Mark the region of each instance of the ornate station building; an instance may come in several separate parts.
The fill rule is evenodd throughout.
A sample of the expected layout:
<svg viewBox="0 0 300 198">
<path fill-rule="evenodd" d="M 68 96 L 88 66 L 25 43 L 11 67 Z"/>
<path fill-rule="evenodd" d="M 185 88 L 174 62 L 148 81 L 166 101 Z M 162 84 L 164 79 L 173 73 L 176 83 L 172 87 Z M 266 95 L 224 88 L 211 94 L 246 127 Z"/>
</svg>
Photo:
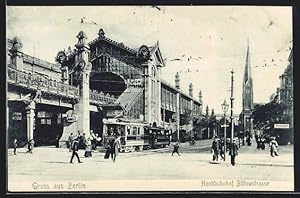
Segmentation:
<svg viewBox="0 0 300 198">
<path fill-rule="evenodd" d="M 165 66 L 158 42 L 153 46 L 143 45 L 137 49 L 127 47 L 123 43 L 112 40 L 105 35 L 104 31 L 100 29 L 97 38 L 88 43 L 86 34 L 81 30 L 77 36 L 78 40 L 73 50 L 69 47 L 67 51 L 58 52 L 55 64 L 33 57 L 22 52 L 22 43 L 17 37 L 7 40 L 7 60 L 8 64 L 7 71 L 7 110 L 8 116 L 7 125 L 9 144 L 15 138 L 24 143 L 33 138 L 37 145 L 55 145 L 59 142 L 59 147 L 64 147 L 69 135 L 78 131 L 89 135 L 91 130 L 102 136 L 103 118 L 122 118 L 136 122 L 143 122 L 152 126 L 163 127 L 170 130 L 173 134 L 178 130 L 192 131 L 194 118 L 200 118 L 202 110 L 202 98 L 200 90 L 198 99 L 193 98 L 193 85 L 189 85 L 189 94 L 183 93 L 180 89 L 180 78 L 177 72 L 175 79 L 175 87 L 161 78 L 161 72 Z M 186 115 L 192 117 L 188 123 L 180 121 Z"/>
</svg>

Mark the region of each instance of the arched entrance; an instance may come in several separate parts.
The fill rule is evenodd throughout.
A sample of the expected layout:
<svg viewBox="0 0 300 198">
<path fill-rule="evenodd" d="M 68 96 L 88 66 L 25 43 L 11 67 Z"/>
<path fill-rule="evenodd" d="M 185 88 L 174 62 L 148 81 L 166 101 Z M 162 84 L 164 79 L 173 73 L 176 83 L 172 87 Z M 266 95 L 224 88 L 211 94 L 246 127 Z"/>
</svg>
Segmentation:
<svg viewBox="0 0 300 198">
<path fill-rule="evenodd" d="M 67 108 L 49 105 L 43 104 L 38 104 L 36 107 L 35 123 L 34 128 L 34 137 L 36 146 L 57 146 L 58 142 L 62 135 L 64 125 L 62 117 L 62 113 L 64 113 L 68 110 Z"/>
<path fill-rule="evenodd" d="M 124 79 L 120 76 L 111 72 L 100 72 L 98 73 L 92 74 L 90 78 L 90 89 L 95 90 L 99 91 L 97 92 L 109 93 L 110 95 L 119 96 L 123 93 L 122 92 L 126 89 L 126 84 Z"/>
</svg>

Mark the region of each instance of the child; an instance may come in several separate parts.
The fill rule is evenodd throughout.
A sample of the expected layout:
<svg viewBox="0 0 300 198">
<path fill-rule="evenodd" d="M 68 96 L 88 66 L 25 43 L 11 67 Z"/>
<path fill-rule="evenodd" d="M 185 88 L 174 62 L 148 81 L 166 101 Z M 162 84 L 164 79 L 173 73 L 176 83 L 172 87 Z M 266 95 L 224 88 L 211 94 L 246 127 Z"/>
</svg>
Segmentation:
<svg viewBox="0 0 300 198">
<path fill-rule="evenodd" d="M 177 153 L 179 157 L 180 155 L 178 149 L 179 151 L 179 144 L 177 141 L 174 145 L 174 150 L 173 148 L 172 157 L 174 153 Z"/>
</svg>

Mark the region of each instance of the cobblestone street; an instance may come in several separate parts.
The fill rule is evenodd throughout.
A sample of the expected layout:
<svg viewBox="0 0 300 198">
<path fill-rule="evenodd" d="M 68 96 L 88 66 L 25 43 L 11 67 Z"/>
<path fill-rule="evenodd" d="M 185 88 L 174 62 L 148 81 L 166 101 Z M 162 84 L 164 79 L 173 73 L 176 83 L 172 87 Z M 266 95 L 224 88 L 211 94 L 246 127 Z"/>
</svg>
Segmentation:
<svg viewBox="0 0 300 198">
<path fill-rule="evenodd" d="M 79 153 L 83 163 L 79 164 L 75 158 L 73 164 L 69 163 L 71 153 L 66 149 L 61 149 L 46 147 L 35 148 L 33 154 L 26 154 L 24 149 L 19 149 L 16 156 L 12 155 L 12 151 L 9 149 L 8 164 L 8 187 L 10 191 L 19 190 L 35 191 L 52 190 L 82 190 L 86 191 L 127 190 L 260 190 L 293 190 L 293 162 L 292 145 L 282 146 L 280 156 L 273 158 L 269 155 L 269 150 L 259 151 L 255 149 L 254 145 L 250 147 L 245 146 L 241 148 L 240 153 L 237 157 L 237 165 L 233 168 L 230 164 L 230 157 L 227 155 L 226 161 L 219 164 L 210 164 L 211 156 L 210 151 L 204 151 L 196 153 L 184 152 L 179 156 L 175 155 L 171 157 L 171 148 L 162 149 L 155 152 L 151 151 L 128 153 L 120 153 L 115 163 L 110 160 L 103 159 L 104 153 L 100 152 L 94 152 L 92 158 L 83 158 L 84 151 L 80 149 Z M 243 182 L 269 182 L 267 186 L 251 186 L 247 185 L 243 186 L 237 186 Z M 64 184 L 62 189 L 57 189 L 52 186 L 55 184 Z M 226 186 L 225 182 L 233 182 L 233 186 Z M 182 150 L 187 150 L 187 145 L 182 144 Z M 78 187 L 69 187 L 73 185 Z"/>
</svg>

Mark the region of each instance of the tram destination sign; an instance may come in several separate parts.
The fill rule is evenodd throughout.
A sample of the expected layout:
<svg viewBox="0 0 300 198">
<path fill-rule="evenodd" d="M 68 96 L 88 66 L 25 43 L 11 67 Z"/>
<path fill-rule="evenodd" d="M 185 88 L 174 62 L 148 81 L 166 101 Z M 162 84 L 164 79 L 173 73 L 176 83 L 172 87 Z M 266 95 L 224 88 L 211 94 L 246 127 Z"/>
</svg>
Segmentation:
<svg viewBox="0 0 300 198">
<path fill-rule="evenodd" d="M 274 124 L 274 128 L 277 129 L 289 129 L 289 124 Z"/>
</svg>

